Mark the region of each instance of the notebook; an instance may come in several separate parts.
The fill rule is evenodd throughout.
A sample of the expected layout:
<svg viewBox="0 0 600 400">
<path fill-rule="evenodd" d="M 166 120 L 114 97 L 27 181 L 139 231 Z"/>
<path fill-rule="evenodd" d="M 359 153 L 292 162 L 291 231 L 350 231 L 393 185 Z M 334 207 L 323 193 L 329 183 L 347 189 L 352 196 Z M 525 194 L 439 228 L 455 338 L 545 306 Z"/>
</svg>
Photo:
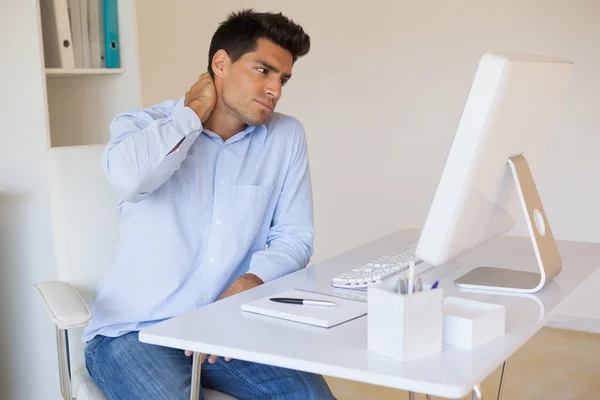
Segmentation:
<svg viewBox="0 0 600 400">
<path fill-rule="evenodd" d="M 367 314 L 367 304 L 366 300 L 355 297 L 322 293 L 301 289 L 291 289 L 270 296 L 248 302 L 241 305 L 241 309 L 245 311 L 288 320 L 322 327 L 329 328 L 345 322 Z M 275 297 L 287 297 L 318 300 L 325 300 L 332 301 L 337 304 L 333 307 L 326 307 L 303 305 L 280 303 L 269 300 Z"/>
</svg>

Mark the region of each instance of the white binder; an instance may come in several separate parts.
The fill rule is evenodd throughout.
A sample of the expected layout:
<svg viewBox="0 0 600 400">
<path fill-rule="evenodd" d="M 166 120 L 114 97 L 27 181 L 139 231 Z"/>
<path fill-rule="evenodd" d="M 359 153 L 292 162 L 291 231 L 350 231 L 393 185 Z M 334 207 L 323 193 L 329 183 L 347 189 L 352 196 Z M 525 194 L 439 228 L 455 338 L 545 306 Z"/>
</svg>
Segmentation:
<svg viewBox="0 0 600 400">
<path fill-rule="evenodd" d="M 45 68 L 75 68 L 75 62 L 68 7 L 67 0 L 40 0 L 40 9 L 43 33 Z"/>
<path fill-rule="evenodd" d="M 89 31 L 90 53 L 91 68 L 105 68 L 105 52 L 104 29 L 103 24 L 104 20 L 103 13 L 103 0 L 88 0 Z"/>
</svg>

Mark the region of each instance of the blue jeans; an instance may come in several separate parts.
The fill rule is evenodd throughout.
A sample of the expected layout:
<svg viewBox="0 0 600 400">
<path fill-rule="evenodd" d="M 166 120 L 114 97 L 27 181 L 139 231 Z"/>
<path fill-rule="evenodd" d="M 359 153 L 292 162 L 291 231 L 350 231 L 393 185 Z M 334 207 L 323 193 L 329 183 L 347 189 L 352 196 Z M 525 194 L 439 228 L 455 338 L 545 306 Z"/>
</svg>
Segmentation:
<svg viewBox="0 0 600 400">
<path fill-rule="evenodd" d="M 128 400 L 143 399 L 189 400 L 191 383 L 192 365 L 192 357 L 185 356 L 182 350 L 147 344 L 139 341 L 137 331 L 116 338 L 97 336 L 88 342 L 85 349 L 86 366 L 90 375 L 99 388 L 103 391 L 109 400 L 124 399 Z M 201 386 L 223 392 L 239 399 L 314 399 L 325 400 L 334 398 L 323 377 L 319 375 L 234 359 L 228 362 L 220 358 L 213 364 L 204 361 L 201 370 Z"/>
</svg>

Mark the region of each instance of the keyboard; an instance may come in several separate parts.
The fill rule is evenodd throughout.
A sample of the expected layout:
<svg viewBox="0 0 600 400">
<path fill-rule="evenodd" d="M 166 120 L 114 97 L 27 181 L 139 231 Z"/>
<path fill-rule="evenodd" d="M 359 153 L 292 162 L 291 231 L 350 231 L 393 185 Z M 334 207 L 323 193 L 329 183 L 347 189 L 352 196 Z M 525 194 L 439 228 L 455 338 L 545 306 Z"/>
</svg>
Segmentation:
<svg viewBox="0 0 600 400">
<path fill-rule="evenodd" d="M 415 255 L 417 243 L 413 243 L 404 248 L 399 252 L 394 254 L 382 256 L 343 272 L 332 278 L 332 286 L 340 288 L 357 289 L 365 289 L 370 286 L 382 283 L 385 280 L 393 277 L 408 269 L 410 261 L 419 264 L 421 260 L 417 260 Z"/>
</svg>

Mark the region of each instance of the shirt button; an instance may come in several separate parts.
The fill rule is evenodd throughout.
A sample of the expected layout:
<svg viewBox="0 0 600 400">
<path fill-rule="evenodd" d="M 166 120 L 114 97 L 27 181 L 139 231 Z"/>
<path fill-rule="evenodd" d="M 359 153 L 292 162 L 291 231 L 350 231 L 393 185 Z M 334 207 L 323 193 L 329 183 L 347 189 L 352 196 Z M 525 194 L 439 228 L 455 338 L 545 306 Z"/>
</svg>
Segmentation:
<svg viewBox="0 0 600 400">
<path fill-rule="evenodd" d="M 214 263 L 215 262 L 215 258 L 213 257 L 212 257 L 209 259 L 210 263 Z"/>
<path fill-rule="evenodd" d="M 198 126 L 196 122 L 191 122 L 190 125 L 191 129 L 194 130 L 198 129 Z"/>
<path fill-rule="evenodd" d="M 224 186 L 225 183 L 224 180 L 221 180 L 220 182 L 220 186 Z"/>
<path fill-rule="evenodd" d="M 219 225 L 221 224 L 221 220 L 216 220 L 216 224 Z"/>
<path fill-rule="evenodd" d="M 203 293 L 202 298 L 202 300 L 206 300 L 208 297 L 209 296 L 205 293 Z"/>
<path fill-rule="evenodd" d="M 178 147 L 175 151 L 176 153 L 180 153 L 180 149 Z"/>
</svg>

